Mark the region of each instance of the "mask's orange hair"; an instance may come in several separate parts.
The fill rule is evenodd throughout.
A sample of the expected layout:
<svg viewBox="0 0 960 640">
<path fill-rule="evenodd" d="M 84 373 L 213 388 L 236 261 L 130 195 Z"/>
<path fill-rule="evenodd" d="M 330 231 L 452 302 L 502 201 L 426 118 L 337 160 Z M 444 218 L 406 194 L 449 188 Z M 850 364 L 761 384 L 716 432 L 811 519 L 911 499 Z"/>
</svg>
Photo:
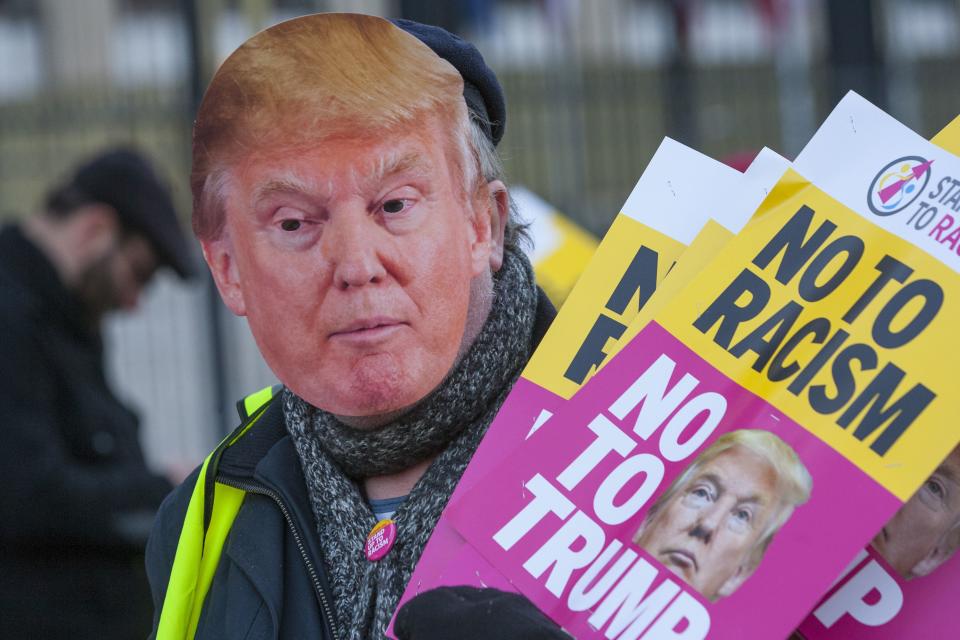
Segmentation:
<svg viewBox="0 0 960 640">
<path fill-rule="evenodd" d="M 391 131 L 411 131 L 430 118 L 440 117 L 451 134 L 452 148 L 465 146 L 455 141 L 466 140 L 467 114 L 461 74 L 420 41 L 384 19 L 356 14 L 315 14 L 281 23 L 253 36 L 224 61 L 212 80 L 201 103 L 193 133 L 193 161 L 191 177 L 194 233 L 202 240 L 219 237 L 224 223 L 224 192 L 230 166 L 251 155 L 318 145 L 332 136 L 382 136 Z M 459 166 L 467 160 L 462 149 L 455 150 L 451 157 Z"/>
</svg>

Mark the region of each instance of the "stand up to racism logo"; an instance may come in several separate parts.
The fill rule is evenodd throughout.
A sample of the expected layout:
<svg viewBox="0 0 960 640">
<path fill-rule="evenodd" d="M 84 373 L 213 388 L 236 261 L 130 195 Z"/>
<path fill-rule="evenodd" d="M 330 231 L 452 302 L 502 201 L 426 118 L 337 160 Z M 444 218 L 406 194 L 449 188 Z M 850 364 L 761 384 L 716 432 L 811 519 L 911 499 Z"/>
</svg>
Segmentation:
<svg viewBox="0 0 960 640">
<path fill-rule="evenodd" d="M 933 161 L 919 156 L 904 156 L 889 163 L 880 170 L 871 183 L 867 196 L 870 211 L 879 216 L 889 216 L 904 210 L 921 195 L 930 178 L 930 168 Z"/>
</svg>

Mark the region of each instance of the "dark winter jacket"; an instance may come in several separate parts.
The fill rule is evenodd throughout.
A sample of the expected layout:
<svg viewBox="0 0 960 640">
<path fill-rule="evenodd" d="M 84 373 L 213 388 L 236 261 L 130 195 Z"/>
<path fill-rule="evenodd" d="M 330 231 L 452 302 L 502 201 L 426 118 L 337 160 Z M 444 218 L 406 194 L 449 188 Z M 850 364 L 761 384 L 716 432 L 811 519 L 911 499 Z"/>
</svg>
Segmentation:
<svg viewBox="0 0 960 640">
<path fill-rule="evenodd" d="M 275 397 L 255 425 L 239 441 L 225 450 L 219 464 L 217 481 L 249 491 L 232 527 L 199 620 L 196 639 L 227 639 L 234 640 L 270 638 L 288 639 L 317 638 L 332 640 L 336 623 L 332 593 L 327 582 L 317 531 L 299 459 L 285 427 L 282 407 Z M 147 550 L 147 569 L 156 607 L 155 628 L 160 614 L 181 529 L 198 472 L 193 473 L 162 505 Z M 537 345 L 556 313 L 541 290 L 533 341 Z"/>
<path fill-rule="evenodd" d="M 139 443 L 137 417 L 112 394 L 105 380 L 98 328 L 88 326 L 82 306 L 62 284 L 52 264 L 15 226 L 0 230 L 0 406 L 4 407 L 0 429 L 0 463 L 5 479 L 0 501 L 0 638 L 140 638 L 149 630 L 149 594 L 142 566 L 144 545 L 151 518 L 171 485 L 147 470 Z"/>
</svg>

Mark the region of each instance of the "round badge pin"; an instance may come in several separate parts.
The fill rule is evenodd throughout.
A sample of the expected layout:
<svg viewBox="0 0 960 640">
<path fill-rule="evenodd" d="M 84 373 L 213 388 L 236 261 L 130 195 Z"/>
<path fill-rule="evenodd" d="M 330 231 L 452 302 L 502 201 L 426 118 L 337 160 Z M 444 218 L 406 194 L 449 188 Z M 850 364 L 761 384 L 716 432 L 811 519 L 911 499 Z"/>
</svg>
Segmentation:
<svg viewBox="0 0 960 640">
<path fill-rule="evenodd" d="M 367 559 L 372 562 L 378 561 L 387 555 L 392 548 L 397 538 L 397 527 L 395 522 L 391 519 L 383 519 L 376 524 L 368 535 L 365 544 L 365 554 Z"/>
</svg>

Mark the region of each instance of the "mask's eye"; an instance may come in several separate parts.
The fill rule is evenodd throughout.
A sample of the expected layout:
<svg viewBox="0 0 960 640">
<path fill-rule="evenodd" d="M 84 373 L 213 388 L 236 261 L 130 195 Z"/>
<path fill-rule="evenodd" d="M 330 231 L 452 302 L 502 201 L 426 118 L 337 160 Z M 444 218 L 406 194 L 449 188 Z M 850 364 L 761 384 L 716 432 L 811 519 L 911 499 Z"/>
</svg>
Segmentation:
<svg viewBox="0 0 960 640">
<path fill-rule="evenodd" d="M 401 212 L 406 208 L 406 204 L 404 200 L 400 199 L 393 199 L 387 201 L 383 204 L 382 208 L 385 213 L 392 214 L 396 214 Z"/>
<path fill-rule="evenodd" d="M 301 221 L 294 219 L 287 219 L 282 221 L 280 225 L 283 230 L 288 232 L 297 231 L 301 226 Z"/>
</svg>

